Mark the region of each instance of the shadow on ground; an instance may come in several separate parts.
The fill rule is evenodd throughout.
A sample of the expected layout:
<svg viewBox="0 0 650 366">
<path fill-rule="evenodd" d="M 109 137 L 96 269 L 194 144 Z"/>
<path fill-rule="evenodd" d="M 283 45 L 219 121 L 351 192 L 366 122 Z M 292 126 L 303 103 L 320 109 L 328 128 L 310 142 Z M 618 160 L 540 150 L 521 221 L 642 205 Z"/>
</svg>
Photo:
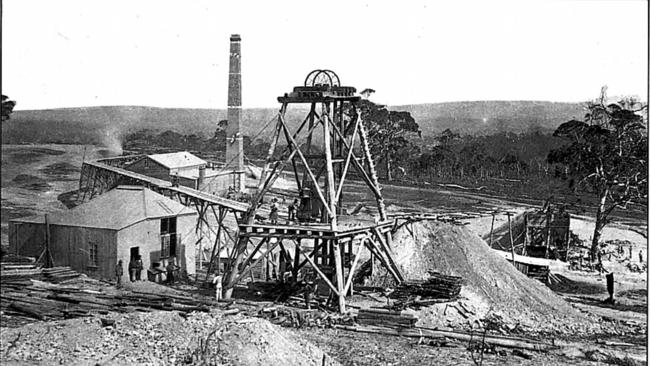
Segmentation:
<svg viewBox="0 0 650 366">
<path fill-rule="evenodd" d="M 593 306 L 621 311 L 627 311 L 645 314 L 647 311 L 647 305 L 635 305 L 615 303 L 604 302 L 605 297 L 601 299 L 593 297 L 579 296 L 573 296 L 565 298 L 567 302 Z"/>
<path fill-rule="evenodd" d="M 594 295 L 604 294 L 606 297 L 607 293 L 606 285 L 602 285 L 579 281 L 572 280 L 560 274 L 553 273 L 549 278 L 549 281 L 545 284 L 553 291 L 564 294 Z"/>
</svg>

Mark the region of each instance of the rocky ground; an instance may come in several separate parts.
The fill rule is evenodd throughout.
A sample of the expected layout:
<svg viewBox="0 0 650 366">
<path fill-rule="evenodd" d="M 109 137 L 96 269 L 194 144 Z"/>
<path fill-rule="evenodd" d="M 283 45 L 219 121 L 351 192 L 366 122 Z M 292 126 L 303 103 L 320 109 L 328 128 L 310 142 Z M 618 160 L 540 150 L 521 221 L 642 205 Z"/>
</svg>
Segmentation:
<svg viewBox="0 0 650 366">
<path fill-rule="evenodd" d="M 192 313 L 184 317 L 176 312 L 163 312 L 122 314 L 108 313 L 102 318 L 116 321 L 113 325 L 103 326 L 99 317 L 73 319 L 43 323 L 35 323 L 12 329 L 4 328 L 0 337 L 0 359 L 3 365 L 39 364 L 44 365 L 172 365 L 195 364 L 218 365 L 339 365 L 332 358 L 304 338 L 264 320 L 237 315 L 224 317 L 219 310 L 208 313 Z"/>
<path fill-rule="evenodd" d="M 475 365 L 480 353 L 468 350 L 469 343 L 450 340 L 444 342 L 346 331 L 328 328 L 297 329 L 280 327 L 265 320 L 242 315 L 224 316 L 222 310 L 214 309 L 209 313 L 192 313 L 186 316 L 176 312 L 131 313 L 109 313 L 86 318 L 34 323 L 14 328 L 0 327 L 0 363 L 11 365 L 37 364 L 112 365 L 140 364 L 145 365 L 204 364 L 223 365 L 320 365 L 324 364 L 363 365 Z M 570 270 L 566 264 L 558 262 L 552 268 L 556 281 L 544 287 L 507 269 L 497 271 L 489 258 L 483 258 L 472 249 L 490 228 L 491 220 L 490 216 L 467 221 L 467 228 L 476 235 L 465 232 L 441 232 L 428 239 L 438 250 L 451 243 L 455 246 L 447 249 L 453 260 L 420 247 L 428 259 L 412 268 L 414 273 L 432 266 L 441 269 L 471 271 L 476 273 L 452 273 L 474 278 L 462 293 L 459 301 L 471 311 L 470 317 L 466 318 L 452 307 L 436 305 L 420 310 L 421 326 L 472 329 L 489 323 L 489 314 L 495 314 L 495 303 L 501 317 L 492 319 L 500 332 L 554 339 L 560 347 L 555 353 L 528 352 L 521 355 L 511 349 L 499 348 L 484 353 L 483 365 L 595 365 L 600 364 L 637 365 L 647 362 L 647 272 L 631 272 L 629 264 L 639 265 L 636 255 L 640 249 L 647 255 L 647 240 L 640 228 L 647 228 L 647 221 L 624 225 L 613 223 L 603 231 L 603 240 L 624 240 L 632 244 L 634 255 L 632 260 L 604 259 L 604 267 L 616 273 L 616 304 L 603 303 L 607 295 L 604 276 L 595 272 Z M 2 183 L 2 238 L 6 243 L 6 223 L 9 218 L 64 209 L 55 197 L 59 194 L 76 187 L 81 157 L 99 154 L 91 148 L 51 145 L 43 148 L 24 146 L 3 146 Z M 480 209 L 522 211 L 531 206 L 465 192 L 387 186 L 384 190 L 389 211 L 470 212 Z M 575 217 L 571 229 L 587 242 L 590 238 L 594 222 L 588 218 Z M 180 285 L 174 290 L 145 283 L 127 284 L 127 290 L 182 292 L 189 289 Z M 370 207 L 374 197 L 353 184 L 348 196 L 349 202 L 364 202 Z M 386 298 L 355 296 L 351 305 L 363 306 L 384 305 Z M 114 326 L 102 326 L 101 318 L 115 320 Z M 505 216 L 496 216 L 496 226 L 506 223 Z M 372 209 L 360 208 L 361 214 L 373 214 Z M 473 266 L 457 266 L 459 259 Z M 56 165 L 71 161 L 72 166 Z M 496 266 L 510 266 L 503 261 Z"/>
</svg>

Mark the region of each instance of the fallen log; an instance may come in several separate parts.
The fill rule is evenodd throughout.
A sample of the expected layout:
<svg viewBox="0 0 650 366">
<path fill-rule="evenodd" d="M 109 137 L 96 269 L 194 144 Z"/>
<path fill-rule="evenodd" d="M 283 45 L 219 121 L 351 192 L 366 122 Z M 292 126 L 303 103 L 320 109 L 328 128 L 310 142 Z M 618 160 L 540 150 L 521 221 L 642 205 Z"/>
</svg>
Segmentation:
<svg viewBox="0 0 650 366">
<path fill-rule="evenodd" d="M 428 338 L 441 338 L 445 337 L 465 341 L 482 341 L 483 335 L 479 333 L 473 334 L 469 334 L 452 331 L 431 330 L 431 329 L 417 327 L 413 328 L 395 329 L 382 327 L 333 325 L 335 328 L 359 332 L 392 335 L 419 338 L 423 337 Z M 551 344 L 539 342 L 531 340 L 515 339 L 493 335 L 486 335 L 484 339 L 484 343 L 508 348 L 523 349 L 534 351 L 540 351 L 544 352 L 558 347 Z"/>
<path fill-rule="evenodd" d="M 30 307 L 12 302 L 8 307 L 24 314 L 36 319 L 40 320 L 44 320 L 45 318 L 44 314 Z"/>
</svg>

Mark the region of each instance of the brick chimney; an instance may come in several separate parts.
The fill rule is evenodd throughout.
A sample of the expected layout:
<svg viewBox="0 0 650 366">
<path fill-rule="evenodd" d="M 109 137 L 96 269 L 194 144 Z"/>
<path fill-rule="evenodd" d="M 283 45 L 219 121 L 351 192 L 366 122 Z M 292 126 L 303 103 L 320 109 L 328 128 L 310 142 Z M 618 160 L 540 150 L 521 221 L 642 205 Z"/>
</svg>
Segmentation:
<svg viewBox="0 0 650 366">
<path fill-rule="evenodd" d="M 200 165 L 202 166 L 199 166 L 198 174 L 197 185 L 196 189 L 200 191 L 202 187 L 204 182 L 205 182 L 205 171 L 206 167 L 204 165 Z"/>
<path fill-rule="evenodd" d="M 228 106 L 227 115 L 228 125 L 226 129 L 226 169 L 236 172 L 234 176 L 234 189 L 239 192 L 244 190 L 245 186 L 243 143 L 243 138 L 240 127 L 242 110 L 241 103 L 241 38 L 237 33 L 230 36 L 230 56 L 229 71 L 228 94 Z"/>
</svg>

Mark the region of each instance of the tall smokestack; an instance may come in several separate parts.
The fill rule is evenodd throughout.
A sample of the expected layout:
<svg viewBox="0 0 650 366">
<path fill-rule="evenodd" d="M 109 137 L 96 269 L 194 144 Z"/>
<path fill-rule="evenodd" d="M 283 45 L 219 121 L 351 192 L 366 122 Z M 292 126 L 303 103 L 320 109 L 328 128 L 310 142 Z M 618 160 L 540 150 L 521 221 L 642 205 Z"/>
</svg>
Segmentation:
<svg viewBox="0 0 650 366">
<path fill-rule="evenodd" d="M 245 187 L 243 144 L 243 138 L 240 127 L 242 110 L 241 105 L 241 37 L 237 33 L 230 36 L 230 55 L 229 72 L 228 95 L 228 106 L 227 117 L 228 123 L 226 131 L 227 140 L 226 145 L 226 168 L 234 172 L 233 177 L 234 179 L 233 184 L 235 191 L 243 191 Z"/>
</svg>

